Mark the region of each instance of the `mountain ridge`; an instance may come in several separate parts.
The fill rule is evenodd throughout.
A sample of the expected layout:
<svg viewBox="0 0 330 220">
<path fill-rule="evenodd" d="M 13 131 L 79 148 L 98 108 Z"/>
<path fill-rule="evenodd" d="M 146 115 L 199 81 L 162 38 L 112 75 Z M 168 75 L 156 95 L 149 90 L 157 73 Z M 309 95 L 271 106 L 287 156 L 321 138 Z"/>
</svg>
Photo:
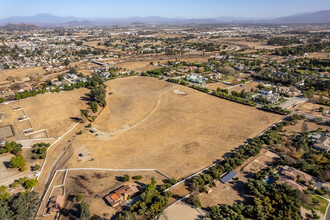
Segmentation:
<svg viewBox="0 0 330 220">
<path fill-rule="evenodd" d="M 301 13 L 288 16 L 284 16 L 271 19 L 253 19 L 234 17 L 199 18 L 171 18 L 156 16 L 141 17 L 113 18 L 86 18 L 70 16 L 60 16 L 44 13 L 37 14 L 32 16 L 16 16 L 0 19 L 0 25 L 13 24 L 28 24 L 42 26 L 80 26 L 103 25 L 120 25 L 137 23 L 148 24 L 206 24 L 229 23 L 245 23 L 286 24 L 298 24 L 309 23 L 313 24 L 322 23 L 330 23 L 330 10 L 321 10 L 323 11 Z"/>
</svg>

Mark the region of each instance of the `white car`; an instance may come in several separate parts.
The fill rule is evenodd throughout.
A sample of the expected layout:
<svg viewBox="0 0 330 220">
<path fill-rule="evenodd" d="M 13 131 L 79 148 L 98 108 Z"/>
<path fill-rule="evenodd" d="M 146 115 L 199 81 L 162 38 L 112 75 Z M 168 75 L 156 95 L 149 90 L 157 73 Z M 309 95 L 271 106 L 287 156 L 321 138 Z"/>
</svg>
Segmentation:
<svg viewBox="0 0 330 220">
<path fill-rule="evenodd" d="M 38 177 L 41 173 L 42 172 L 36 172 L 35 175 L 36 176 Z"/>
</svg>

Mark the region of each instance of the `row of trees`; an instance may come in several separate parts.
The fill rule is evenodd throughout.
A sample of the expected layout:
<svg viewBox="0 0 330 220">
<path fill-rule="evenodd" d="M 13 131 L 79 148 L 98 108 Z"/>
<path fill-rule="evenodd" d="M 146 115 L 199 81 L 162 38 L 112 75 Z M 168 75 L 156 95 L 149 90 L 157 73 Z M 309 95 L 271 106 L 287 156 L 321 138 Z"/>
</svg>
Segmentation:
<svg viewBox="0 0 330 220">
<path fill-rule="evenodd" d="M 275 49 L 274 54 L 275 52 L 275 55 L 283 56 L 296 55 L 303 55 L 304 53 L 317 52 L 321 51 L 330 47 L 330 42 L 325 42 L 321 43 L 314 43 L 306 45 L 303 45 L 295 47 L 286 47 Z"/>
<path fill-rule="evenodd" d="M 236 96 L 236 94 L 234 95 L 230 95 L 224 92 L 220 91 L 219 92 L 219 87 L 218 90 L 216 90 L 212 91 L 212 95 L 226 99 L 232 101 L 243 104 L 251 106 L 256 106 L 256 103 L 247 99 L 243 98 L 239 97 L 241 96 Z M 241 93 L 236 93 L 239 94 Z"/>
<path fill-rule="evenodd" d="M 281 108 L 283 107 L 277 106 L 273 107 L 272 105 L 264 105 L 263 104 L 262 109 L 267 111 L 279 113 L 279 114 L 286 115 L 291 114 L 291 111 L 290 111 L 286 109 Z"/>
<path fill-rule="evenodd" d="M 267 42 L 268 45 L 277 45 L 284 46 L 292 44 L 298 44 L 302 42 L 297 38 L 295 37 L 271 37 Z"/>
</svg>

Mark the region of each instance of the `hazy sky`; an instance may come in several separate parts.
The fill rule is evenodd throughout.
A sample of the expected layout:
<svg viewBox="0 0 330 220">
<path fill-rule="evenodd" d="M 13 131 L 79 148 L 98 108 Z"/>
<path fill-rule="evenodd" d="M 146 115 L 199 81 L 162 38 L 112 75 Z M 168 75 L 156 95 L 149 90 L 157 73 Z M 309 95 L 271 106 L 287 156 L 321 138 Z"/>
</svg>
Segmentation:
<svg viewBox="0 0 330 220">
<path fill-rule="evenodd" d="M 208 18 L 226 16 L 249 18 L 266 18 L 290 15 L 299 13 L 330 9 L 330 0 L 0 0 L 0 18 L 15 16 L 25 16 L 34 15 L 40 13 L 48 13 L 63 16 L 73 16 L 90 18 L 94 17 L 115 18 L 123 18 L 137 16 L 143 17 L 150 16 L 172 17 L 191 18 Z"/>
</svg>

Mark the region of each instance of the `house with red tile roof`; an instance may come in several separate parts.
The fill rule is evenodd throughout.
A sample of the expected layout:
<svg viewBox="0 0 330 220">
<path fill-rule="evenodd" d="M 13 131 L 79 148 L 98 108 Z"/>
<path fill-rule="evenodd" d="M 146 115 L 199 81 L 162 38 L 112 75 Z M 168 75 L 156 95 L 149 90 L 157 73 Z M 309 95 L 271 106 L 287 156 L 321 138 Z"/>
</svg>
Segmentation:
<svg viewBox="0 0 330 220">
<path fill-rule="evenodd" d="M 127 200 L 130 195 L 130 197 L 132 196 L 139 191 L 137 187 L 133 185 L 129 185 L 127 186 L 123 186 L 119 188 L 105 197 L 105 199 L 112 207 L 116 207 L 117 206 L 121 203 Z"/>
</svg>

